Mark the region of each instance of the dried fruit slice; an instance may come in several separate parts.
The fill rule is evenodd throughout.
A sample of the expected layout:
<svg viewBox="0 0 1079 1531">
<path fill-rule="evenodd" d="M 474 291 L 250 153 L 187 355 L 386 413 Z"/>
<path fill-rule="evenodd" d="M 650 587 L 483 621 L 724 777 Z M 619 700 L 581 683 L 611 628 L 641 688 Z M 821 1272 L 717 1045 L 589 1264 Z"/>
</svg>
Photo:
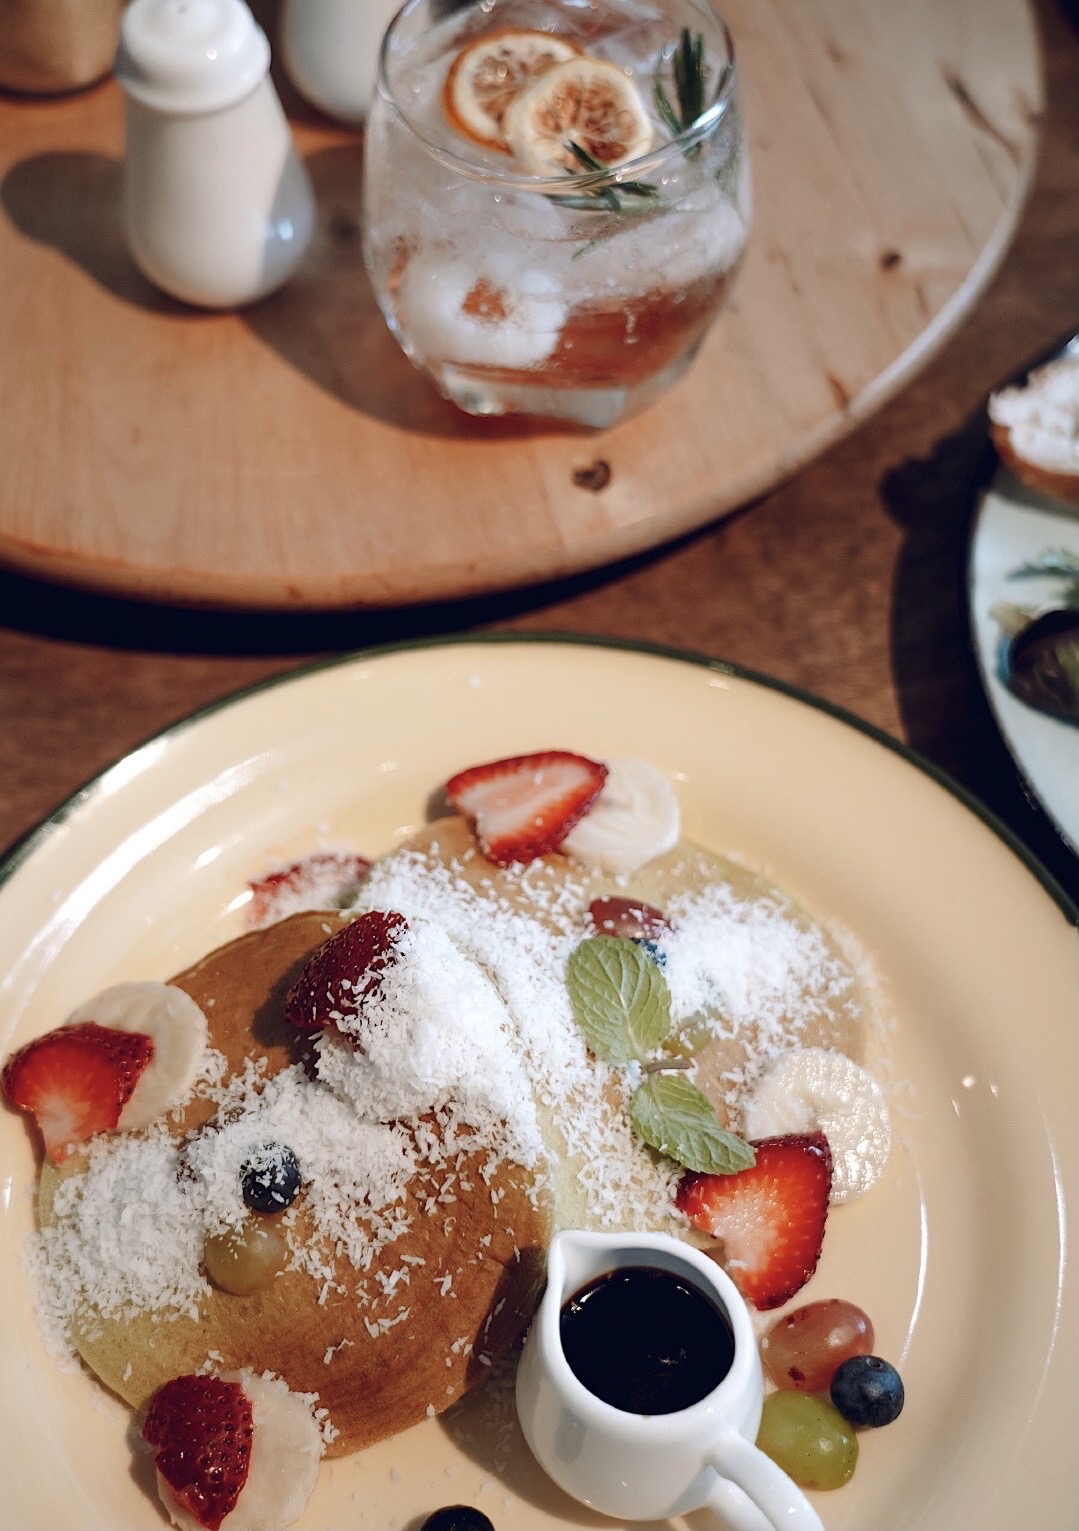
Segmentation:
<svg viewBox="0 0 1079 1531">
<path fill-rule="evenodd" d="M 549 70 L 577 55 L 578 49 L 566 40 L 541 31 L 506 29 L 485 35 L 462 50 L 451 65 L 443 90 L 443 107 L 448 120 L 457 131 L 485 146 L 505 150 L 501 123 L 512 100 Z"/>
<path fill-rule="evenodd" d="M 646 152 L 653 143 L 653 130 L 634 82 L 614 64 L 580 55 L 552 68 L 508 104 L 502 123 L 503 135 L 511 153 L 523 169 L 536 176 L 553 176 L 562 171 L 581 172 L 582 162 L 570 146 L 574 145 L 603 166 L 614 168 Z"/>
</svg>

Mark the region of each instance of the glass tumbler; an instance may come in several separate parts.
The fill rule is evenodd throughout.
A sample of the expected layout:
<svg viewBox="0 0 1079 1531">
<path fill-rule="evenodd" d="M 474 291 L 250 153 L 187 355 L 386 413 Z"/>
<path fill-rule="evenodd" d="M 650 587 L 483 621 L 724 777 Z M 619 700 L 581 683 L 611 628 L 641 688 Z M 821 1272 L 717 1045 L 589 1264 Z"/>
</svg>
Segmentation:
<svg viewBox="0 0 1079 1531">
<path fill-rule="evenodd" d="M 683 376 L 722 305 L 745 249 L 750 223 L 750 182 L 732 41 L 710 0 L 407 0 L 385 35 L 365 146 L 364 253 L 373 288 L 387 323 L 412 363 L 460 408 L 474 415 L 524 414 L 603 428 L 649 404 Z"/>
</svg>

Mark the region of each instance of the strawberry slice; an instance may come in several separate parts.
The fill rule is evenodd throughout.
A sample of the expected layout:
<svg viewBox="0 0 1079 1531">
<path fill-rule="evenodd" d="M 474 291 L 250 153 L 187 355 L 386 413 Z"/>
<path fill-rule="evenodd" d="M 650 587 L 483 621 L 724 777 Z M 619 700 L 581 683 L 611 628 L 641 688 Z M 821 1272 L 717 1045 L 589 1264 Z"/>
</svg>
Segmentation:
<svg viewBox="0 0 1079 1531">
<path fill-rule="evenodd" d="M 35 1116 L 49 1159 L 62 1164 L 74 1146 L 98 1132 L 115 1128 L 123 1109 L 154 1056 L 154 1041 L 142 1033 L 121 1031 L 88 1021 L 55 1029 L 28 1044 L 9 1059 L 0 1078 L 4 1092 L 11 1103 Z"/>
<path fill-rule="evenodd" d="M 363 914 L 334 933 L 310 958 L 286 996 L 285 1015 L 287 1021 L 302 1032 L 313 1032 L 334 1024 L 338 1019 L 358 1012 L 363 998 L 372 993 L 380 983 L 381 974 L 396 961 L 408 930 L 407 922 L 400 913 L 375 910 Z"/>
<path fill-rule="evenodd" d="M 638 899 L 615 896 L 601 896 L 592 901 L 589 907 L 590 920 L 600 934 L 639 940 L 646 940 L 661 935 L 670 929 L 670 923 L 659 909 Z"/>
<path fill-rule="evenodd" d="M 152 1398 L 142 1432 L 145 1440 L 155 1448 L 156 1468 L 170 1489 L 178 1505 L 209 1531 L 216 1531 L 237 1502 L 248 1476 L 253 1436 L 253 1410 L 240 1383 L 210 1376 L 183 1375 L 164 1384 Z"/>
<path fill-rule="evenodd" d="M 291 865 L 272 872 L 250 883 L 252 898 L 247 911 L 247 923 L 252 928 L 258 928 L 298 912 L 312 909 L 341 907 L 357 889 L 370 869 L 371 861 L 355 852 L 314 852 Z"/>
<path fill-rule="evenodd" d="M 499 865 L 528 862 L 557 849 L 576 823 L 587 813 L 601 792 L 607 776 L 606 765 L 565 751 L 548 751 L 480 764 L 458 773 L 446 783 L 446 795 L 453 806 L 472 821 L 484 855 Z"/>
<path fill-rule="evenodd" d="M 678 1189 L 677 1204 L 694 1226 L 722 1242 L 722 1264 L 748 1301 L 762 1311 L 782 1305 L 808 1281 L 816 1268 L 822 1246 L 832 1178 L 832 1155 L 826 1138 L 820 1133 L 767 1138 L 754 1143 L 756 1165 L 728 1176 L 687 1172 Z"/>
</svg>

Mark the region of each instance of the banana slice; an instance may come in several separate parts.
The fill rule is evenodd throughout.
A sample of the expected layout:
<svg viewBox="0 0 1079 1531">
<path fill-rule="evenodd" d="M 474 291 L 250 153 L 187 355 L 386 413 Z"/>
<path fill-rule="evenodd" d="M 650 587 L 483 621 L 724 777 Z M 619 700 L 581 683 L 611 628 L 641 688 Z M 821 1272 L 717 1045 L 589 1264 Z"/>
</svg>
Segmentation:
<svg viewBox="0 0 1079 1531">
<path fill-rule="evenodd" d="M 502 123 L 503 136 L 514 158 L 528 174 L 551 177 L 564 170 L 579 174 L 584 167 L 572 144 L 606 168 L 615 168 L 646 152 L 653 143 L 653 130 L 640 96 L 630 77 L 608 62 L 579 55 L 550 69 L 508 104 Z"/>
<path fill-rule="evenodd" d="M 743 1128 L 747 1137 L 753 1140 L 780 1135 L 821 1131 L 827 1137 L 833 1158 L 832 1204 L 848 1201 L 866 1193 L 881 1176 L 891 1151 L 890 1115 L 880 1087 L 867 1070 L 843 1054 L 820 1048 L 807 1048 L 785 1054 L 765 1073 L 745 1103 Z"/>
<path fill-rule="evenodd" d="M 119 1129 L 129 1130 L 148 1126 L 184 1099 L 194 1082 L 207 1045 L 208 1028 L 206 1017 L 196 1002 L 183 989 L 160 982 L 147 980 L 123 982 L 105 990 L 83 1004 L 68 1018 L 68 1025 L 92 1021 L 115 1030 L 148 1035 L 154 1044 L 154 1056 L 140 1077 L 118 1120 Z"/>
<path fill-rule="evenodd" d="M 589 867 L 619 875 L 630 873 L 677 845 L 681 831 L 680 809 L 677 796 L 668 778 L 649 762 L 637 759 L 616 759 L 605 762 L 609 771 L 603 789 L 587 814 L 575 826 L 558 847 L 563 853 Z"/>
<path fill-rule="evenodd" d="M 504 114 L 513 99 L 546 72 L 579 53 L 576 47 L 564 39 L 538 30 L 506 30 L 488 33 L 462 50 L 452 62 L 443 90 L 443 108 L 449 122 L 459 132 L 485 146 L 506 151 L 502 130 Z"/>
</svg>

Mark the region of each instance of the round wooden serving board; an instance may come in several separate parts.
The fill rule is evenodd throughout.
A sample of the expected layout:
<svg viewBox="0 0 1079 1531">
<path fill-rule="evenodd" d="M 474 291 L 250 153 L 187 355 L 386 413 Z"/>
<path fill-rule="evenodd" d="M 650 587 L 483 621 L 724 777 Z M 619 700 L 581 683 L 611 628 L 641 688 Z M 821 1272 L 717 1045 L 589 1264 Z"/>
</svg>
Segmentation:
<svg viewBox="0 0 1079 1531">
<path fill-rule="evenodd" d="M 203 314 L 158 295 L 132 268 L 119 232 L 124 110 L 115 81 L 61 100 L 0 97 L 0 562 L 23 572 L 112 593 L 223 607 L 320 609 L 404 604 L 524 584 L 613 561 L 709 522 L 768 489 L 855 425 L 901 386 L 962 320 L 996 268 L 1014 229 L 1033 167 L 1041 89 L 1037 37 L 1024 0 L 725 0 L 741 64 L 757 206 L 750 252 L 732 298 L 686 380 L 649 412 L 601 434 L 467 418 L 439 398 L 401 356 L 375 307 L 360 256 L 362 137 L 319 118 L 281 86 L 319 198 L 319 230 L 303 269 L 283 291 L 243 313 Z"/>
</svg>

